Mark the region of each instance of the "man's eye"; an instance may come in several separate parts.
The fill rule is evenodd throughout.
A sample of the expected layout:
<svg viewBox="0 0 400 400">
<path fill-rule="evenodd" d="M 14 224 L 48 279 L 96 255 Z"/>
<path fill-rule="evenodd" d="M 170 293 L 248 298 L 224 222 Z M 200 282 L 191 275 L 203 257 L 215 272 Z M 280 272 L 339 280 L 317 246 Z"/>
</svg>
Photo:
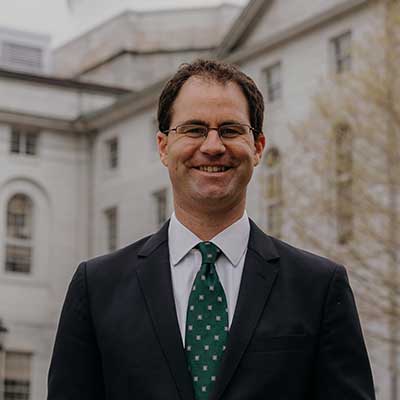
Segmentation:
<svg viewBox="0 0 400 400">
<path fill-rule="evenodd" d="M 226 137 L 235 137 L 241 135 L 243 135 L 245 132 L 245 128 L 240 126 L 224 126 L 220 128 L 220 130 L 221 136 Z"/>
<path fill-rule="evenodd" d="M 205 127 L 201 126 L 191 125 L 187 125 L 189 126 L 181 126 L 180 129 L 181 133 L 189 135 L 204 135 L 205 129 Z"/>
</svg>

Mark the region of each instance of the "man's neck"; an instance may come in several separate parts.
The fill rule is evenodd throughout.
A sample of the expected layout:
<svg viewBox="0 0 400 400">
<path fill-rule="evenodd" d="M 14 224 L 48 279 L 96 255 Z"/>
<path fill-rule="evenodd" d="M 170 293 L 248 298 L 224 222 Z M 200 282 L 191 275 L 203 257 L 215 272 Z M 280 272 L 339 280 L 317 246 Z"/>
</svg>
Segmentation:
<svg viewBox="0 0 400 400">
<path fill-rule="evenodd" d="M 245 204 L 240 204 L 239 206 L 225 210 L 217 210 L 219 211 L 211 210 L 207 211 L 201 210 L 188 210 L 175 204 L 175 213 L 177 220 L 202 240 L 206 241 L 211 239 L 237 221 L 243 216 L 245 208 Z"/>
</svg>

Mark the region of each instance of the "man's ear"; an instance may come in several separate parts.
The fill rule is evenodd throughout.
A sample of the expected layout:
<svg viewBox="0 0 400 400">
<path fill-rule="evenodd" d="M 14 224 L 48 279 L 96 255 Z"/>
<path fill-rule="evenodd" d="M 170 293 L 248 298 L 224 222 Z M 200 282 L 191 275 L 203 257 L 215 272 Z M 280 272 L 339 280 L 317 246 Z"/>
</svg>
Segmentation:
<svg viewBox="0 0 400 400">
<path fill-rule="evenodd" d="M 157 133 L 157 145 L 160 158 L 161 161 L 167 168 L 168 164 L 168 135 L 159 131 Z"/>
<path fill-rule="evenodd" d="M 259 163 L 261 159 L 263 151 L 265 147 L 266 141 L 264 134 L 261 131 L 257 136 L 254 141 L 255 151 L 254 162 L 254 166 L 257 166 Z"/>
</svg>

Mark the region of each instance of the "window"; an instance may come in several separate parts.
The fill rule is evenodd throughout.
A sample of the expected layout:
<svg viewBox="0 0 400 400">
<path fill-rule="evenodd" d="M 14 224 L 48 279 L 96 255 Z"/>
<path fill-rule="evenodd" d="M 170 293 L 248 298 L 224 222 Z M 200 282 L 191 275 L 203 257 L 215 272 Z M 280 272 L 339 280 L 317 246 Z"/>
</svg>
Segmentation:
<svg viewBox="0 0 400 400">
<path fill-rule="evenodd" d="M 7 351 L 5 355 L 4 396 L 4 400 L 29 400 L 30 394 L 31 357 L 31 354 L 22 352 L 11 352 Z"/>
<path fill-rule="evenodd" d="M 14 127 L 11 131 L 10 144 L 10 152 L 16 154 L 24 154 L 28 155 L 33 156 L 37 154 L 37 146 L 39 133 L 34 130 L 27 130 L 19 128 Z"/>
<path fill-rule="evenodd" d="M 106 219 L 107 239 L 107 247 L 108 251 L 112 251 L 116 250 L 117 246 L 117 222 L 118 224 L 117 217 L 118 217 L 117 212 L 117 207 L 113 207 L 108 209 L 105 212 Z"/>
<path fill-rule="evenodd" d="M 332 48 L 334 68 L 335 72 L 339 74 L 351 69 L 351 32 L 347 32 L 343 34 L 332 39 L 332 45 L 331 43 Z"/>
<path fill-rule="evenodd" d="M 29 72 L 40 72 L 43 68 L 43 58 L 44 54 L 42 48 L 17 43 L 3 42 L 2 47 L 2 63 L 7 66 L 17 69 L 22 70 Z"/>
<path fill-rule="evenodd" d="M 164 188 L 153 193 L 153 197 L 155 201 L 156 213 L 156 220 L 157 224 L 159 227 L 166 221 L 167 217 L 167 189 Z"/>
<path fill-rule="evenodd" d="M 114 138 L 107 141 L 107 148 L 108 168 L 111 169 L 116 169 L 118 166 L 118 138 Z"/>
<path fill-rule="evenodd" d="M 277 63 L 270 66 L 265 69 L 266 80 L 267 88 L 267 101 L 270 103 L 274 102 L 278 100 L 282 97 L 281 69 L 281 63 Z"/>
<path fill-rule="evenodd" d="M 23 273 L 29 273 L 31 269 L 32 253 L 33 219 L 33 204 L 29 197 L 23 194 L 15 194 L 10 200 L 7 207 L 6 249 L 6 261 L 5 270 L 10 272 Z"/>
<path fill-rule="evenodd" d="M 266 189 L 265 194 L 267 211 L 267 229 L 269 234 L 277 237 L 281 237 L 283 215 L 282 217 L 282 193 L 281 170 L 281 159 L 280 154 L 277 148 L 271 148 L 267 153 L 265 158 L 266 172 Z"/>
<path fill-rule="evenodd" d="M 352 136 L 350 127 L 346 124 L 339 124 L 335 130 L 335 157 L 336 169 L 335 173 L 336 177 L 336 208 L 337 230 L 337 242 L 340 244 L 346 244 L 353 237 L 353 212 L 352 183 L 353 179 L 352 172 L 353 165 L 352 148 Z"/>
</svg>

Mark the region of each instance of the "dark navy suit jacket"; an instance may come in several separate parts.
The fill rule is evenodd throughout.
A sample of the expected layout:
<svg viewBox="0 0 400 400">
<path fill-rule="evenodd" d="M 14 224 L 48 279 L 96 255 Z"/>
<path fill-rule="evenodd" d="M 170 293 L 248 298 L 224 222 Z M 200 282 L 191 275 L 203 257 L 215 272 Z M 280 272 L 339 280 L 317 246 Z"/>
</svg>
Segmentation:
<svg viewBox="0 0 400 400">
<path fill-rule="evenodd" d="M 251 221 L 251 231 L 238 300 L 224 355 L 211 400 L 375 400 L 370 366 L 353 297 L 344 267 L 294 247 L 266 235 Z M 159 232 L 118 251 L 80 264 L 70 284 L 61 315 L 48 380 L 48 400 L 194 400 L 191 378 L 188 371 L 174 304 L 168 249 L 168 223 Z"/>
</svg>

